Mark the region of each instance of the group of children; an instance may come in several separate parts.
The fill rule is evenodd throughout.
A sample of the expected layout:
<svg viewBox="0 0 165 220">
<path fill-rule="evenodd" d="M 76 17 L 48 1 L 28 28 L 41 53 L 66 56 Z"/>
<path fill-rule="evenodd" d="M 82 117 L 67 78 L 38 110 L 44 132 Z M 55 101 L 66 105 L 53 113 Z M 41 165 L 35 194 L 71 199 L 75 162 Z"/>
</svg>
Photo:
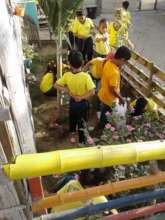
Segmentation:
<svg viewBox="0 0 165 220">
<path fill-rule="evenodd" d="M 79 144 L 86 144 L 86 136 L 84 131 L 87 127 L 87 123 L 89 108 L 88 99 L 96 94 L 98 106 L 97 107 L 99 121 L 98 128 L 102 130 L 107 122 L 106 112 L 112 112 L 112 107 L 113 103 L 117 102 L 124 104 L 125 100 L 120 93 L 120 72 L 121 68 L 131 57 L 131 52 L 128 47 L 119 44 L 119 38 L 128 39 L 128 29 L 131 23 L 130 18 L 130 13 L 128 12 L 129 2 L 124 0 L 122 9 L 116 11 L 115 19 L 112 23 L 108 24 L 106 19 L 101 19 L 99 23 L 98 31 L 95 35 L 95 48 L 94 53 L 96 57 L 93 59 L 93 41 L 92 34 L 94 34 L 94 25 L 91 19 L 85 17 L 82 11 L 78 11 L 75 19 L 74 19 L 69 27 L 69 33 L 71 46 L 68 58 L 69 68 L 67 72 L 65 72 L 61 78 L 57 80 L 55 75 L 57 70 L 55 62 L 51 61 L 48 65 L 46 72 L 42 78 L 40 85 L 40 88 L 43 93 L 48 96 L 55 96 L 57 90 L 70 96 L 69 107 L 69 120 L 70 142 L 73 143 L 79 142 Z M 131 107 L 135 108 L 134 115 L 138 115 L 143 113 L 147 107 L 152 101 L 141 98 L 133 103 Z M 122 33 L 117 31 L 117 27 L 121 25 L 123 31 Z M 76 43 L 76 50 L 71 49 Z M 126 43 L 123 39 L 120 43 Z M 78 132 L 78 141 L 77 138 L 77 130 Z"/>
<path fill-rule="evenodd" d="M 61 78 L 57 80 L 55 84 L 55 88 L 60 91 L 69 95 L 70 96 L 69 111 L 69 126 L 71 135 L 70 142 L 76 142 L 76 132 L 78 127 L 79 139 L 79 144 L 86 144 L 86 139 L 84 131 L 87 125 L 86 124 L 88 116 L 88 112 L 89 108 L 88 99 L 95 95 L 95 89 L 96 87 L 90 75 L 82 70 L 84 61 L 82 53 L 78 51 L 71 51 L 69 55 L 68 59 L 70 66 L 70 71 L 66 72 Z M 110 112 L 112 111 L 111 107 L 113 103 L 119 99 L 120 103 L 124 103 L 125 102 L 124 98 L 120 95 L 120 69 L 131 57 L 131 51 L 125 46 L 123 46 L 118 48 L 112 59 L 106 59 L 102 71 L 101 84 L 97 95 L 101 103 L 101 115 L 99 124 L 99 128 L 103 129 L 106 123 L 106 112 Z"/>
<path fill-rule="evenodd" d="M 104 18 L 99 21 L 98 27 L 94 24 L 92 20 L 84 15 L 83 11 L 77 11 L 76 16 L 70 23 L 68 28 L 68 32 L 70 43 L 70 47 L 82 52 L 85 63 L 92 59 L 93 55 L 96 57 L 105 57 L 109 52 L 113 52 L 119 47 L 124 45 L 130 47 L 132 50 L 133 46 L 128 37 L 128 31 L 131 24 L 131 16 L 128 10 L 129 6 L 129 1 L 124 1 L 121 9 L 116 9 L 115 13 L 114 18 L 111 23 Z"/>
<path fill-rule="evenodd" d="M 69 120 L 70 142 L 73 143 L 86 144 L 86 135 L 84 131 L 87 127 L 88 114 L 89 110 L 89 104 L 88 100 L 94 95 L 97 97 L 99 105 L 97 110 L 100 112 L 98 128 L 102 131 L 107 123 L 107 112 L 111 114 L 113 103 L 118 102 L 123 105 L 126 101 L 120 92 L 120 85 L 121 77 L 120 75 L 121 67 L 128 62 L 131 57 L 131 52 L 128 46 L 132 47 L 131 43 L 128 38 L 128 29 L 131 24 L 130 18 L 130 14 L 127 10 L 129 6 L 129 2 L 124 0 L 122 9 L 116 11 L 115 20 L 109 24 L 106 19 L 101 19 L 99 23 L 98 32 L 95 34 L 95 27 L 91 19 L 87 18 L 83 15 L 82 11 L 78 11 L 75 19 L 74 19 L 69 27 L 70 49 L 68 57 L 69 69 L 64 73 L 62 77 L 57 80 L 56 77 L 56 72 L 57 68 L 54 61 L 50 62 L 40 84 L 40 88 L 43 93 L 48 96 L 56 96 L 56 90 L 68 95 L 70 97 L 69 106 Z M 103 169 L 98 169 L 81 171 L 79 175 L 79 179 L 71 178 L 67 176 L 56 188 L 55 192 L 60 195 L 66 192 L 76 191 L 88 186 L 98 185 L 107 181 L 109 178 L 110 171 L 108 167 Z M 142 114 L 146 111 L 151 111 L 156 108 L 156 104 L 150 99 L 140 98 L 131 103 L 131 106 L 134 110 L 131 116 L 137 116 Z M 52 212 L 60 212 L 68 209 L 82 207 L 86 203 L 80 202 L 76 202 L 69 205 L 63 205 L 52 209 Z M 94 204 L 108 201 L 104 195 L 90 200 Z M 93 34 L 95 47 L 93 51 Z M 118 211 L 115 210 L 111 210 L 114 214 Z M 77 138 L 77 130 L 78 132 L 78 141 Z"/>
</svg>

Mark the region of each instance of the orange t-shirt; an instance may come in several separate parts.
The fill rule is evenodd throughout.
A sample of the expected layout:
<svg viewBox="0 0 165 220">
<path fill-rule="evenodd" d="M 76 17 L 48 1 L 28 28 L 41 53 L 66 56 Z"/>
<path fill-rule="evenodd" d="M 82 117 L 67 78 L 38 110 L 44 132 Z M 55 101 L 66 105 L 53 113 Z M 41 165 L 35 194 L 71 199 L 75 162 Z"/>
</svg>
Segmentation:
<svg viewBox="0 0 165 220">
<path fill-rule="evenodd" d="M 98 98 L 99 96 L 100 101 L 107 105 L 111 107 L 113 102 L 117 100 L 117 98 L 112 94 L 111 93 L 109 89 L 111 86 L 115 87 L 118 92 L 120 92 L 120 71 L 118 67 L 113 63 L 110 60 L 106 62 L 103 69 L 103 72 L 101 80 L 101 87 L 98 93 Z"/>
</svg>

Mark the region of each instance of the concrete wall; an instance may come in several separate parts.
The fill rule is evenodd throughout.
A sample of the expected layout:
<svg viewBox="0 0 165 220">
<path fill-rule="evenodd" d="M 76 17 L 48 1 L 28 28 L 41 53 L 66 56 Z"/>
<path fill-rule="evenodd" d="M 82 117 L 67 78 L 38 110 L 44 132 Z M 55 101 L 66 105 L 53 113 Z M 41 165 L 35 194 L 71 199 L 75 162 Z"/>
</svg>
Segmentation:
<svg viewBox="0 0 165 220">
<path fill-rule="evenodd" d="M 34 131 L 32 117 L 30 97 L 26 83 L 24 70 L 22 49 L 21 28 L 20 18 L 14 15 L 13 16 L 14 4 L 6 3 L 11 1 L 1 0 L 0 7 L 0 82 L 0 108 L 9 107 L 9 111 L 10 119 L 6 121 L 6 119 L 0 118 L 0 165 L 8 162 L 17 155 L 24 153 L 31 153 L 36 151 L 34 137 Z M 9 181 L 4 177 L 0 166 L 0 219 L 11 220 L 28 220 L 32 219 L 31 213 L 28 208 L 30 196 L 27 187 L 27 182 L 18 181 L 15 183 Z"/>
</svg>

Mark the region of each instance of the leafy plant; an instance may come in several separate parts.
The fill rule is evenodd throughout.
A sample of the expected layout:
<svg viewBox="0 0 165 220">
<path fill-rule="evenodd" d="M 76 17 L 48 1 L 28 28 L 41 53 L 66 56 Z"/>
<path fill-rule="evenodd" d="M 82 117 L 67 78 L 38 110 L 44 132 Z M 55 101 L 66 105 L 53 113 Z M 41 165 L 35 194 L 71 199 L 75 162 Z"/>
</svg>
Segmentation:
<svg viewBox="0 0 165 220">
<path fill-rule="evenodd" d="M 39 0 L 39 2 L 43 10 L 47 16 L 49 23 L 53 31 L 55 36 L 57 36 L 56 39 L 56 48 L 57 68 L 57 76 L 58 78 L 62 76 L 62 39 L 64 38 L 64 34 L 66 30 L 67 25 L 69 21 L 74 15 L 76 11 L 79 7 L 83 1 L 84 0 Z M 59 104 L 62 104 L 62 100 L 59 94 L 59 92 L 57 96 Z"/>
<path fill-rule="evenodd" d="M 61 20 L 60 25 L 61 25 L 60 29 L 62 29 L 64 33 L 66 27 L 67 27 L 69 21 L 74 15 L 76 11 L 80 6 L 83 1 L 83 0 L 45 0 L 39 0 L 40 4 L 44 11 L 47 16 L 51 26 L 55 34 L 58 34 L 59 30 L 59 20 L 60 18 Z M 61 17 L 61 18 L 59 16 L 60 13 Z"/>
</svg>

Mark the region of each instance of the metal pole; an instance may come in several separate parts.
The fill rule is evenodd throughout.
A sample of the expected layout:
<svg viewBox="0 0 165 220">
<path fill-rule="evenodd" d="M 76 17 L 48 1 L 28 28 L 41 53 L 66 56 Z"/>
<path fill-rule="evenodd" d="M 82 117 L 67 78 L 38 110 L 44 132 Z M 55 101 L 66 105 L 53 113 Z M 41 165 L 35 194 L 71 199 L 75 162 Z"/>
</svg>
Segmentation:
<svg viewBox="0 0 165 220">
<path fill-rule="evenodd" d="M 130 196 L 126 196 L 121 198 L 115 199 L 108 202 L 95 205 L 88 205 L 82 208 L 74 209 L 59 215 L 55 214 L 47 215 L 43 218 L 41 219 L 48 220 L 71 220 L 88 215 L 90 215 L 104 211 L 106 209 L 112 209 L 116 208 L 116 209 L 128 206 L 145 202 L 148 202 L 154 199 L 163 198 L 164 198 L 165 194 L 165 190 L 164 189 L 162 190 L 152 192 L 154 191 L 152 191 L 144 193 L 135 194 Z"/>
</svg>

